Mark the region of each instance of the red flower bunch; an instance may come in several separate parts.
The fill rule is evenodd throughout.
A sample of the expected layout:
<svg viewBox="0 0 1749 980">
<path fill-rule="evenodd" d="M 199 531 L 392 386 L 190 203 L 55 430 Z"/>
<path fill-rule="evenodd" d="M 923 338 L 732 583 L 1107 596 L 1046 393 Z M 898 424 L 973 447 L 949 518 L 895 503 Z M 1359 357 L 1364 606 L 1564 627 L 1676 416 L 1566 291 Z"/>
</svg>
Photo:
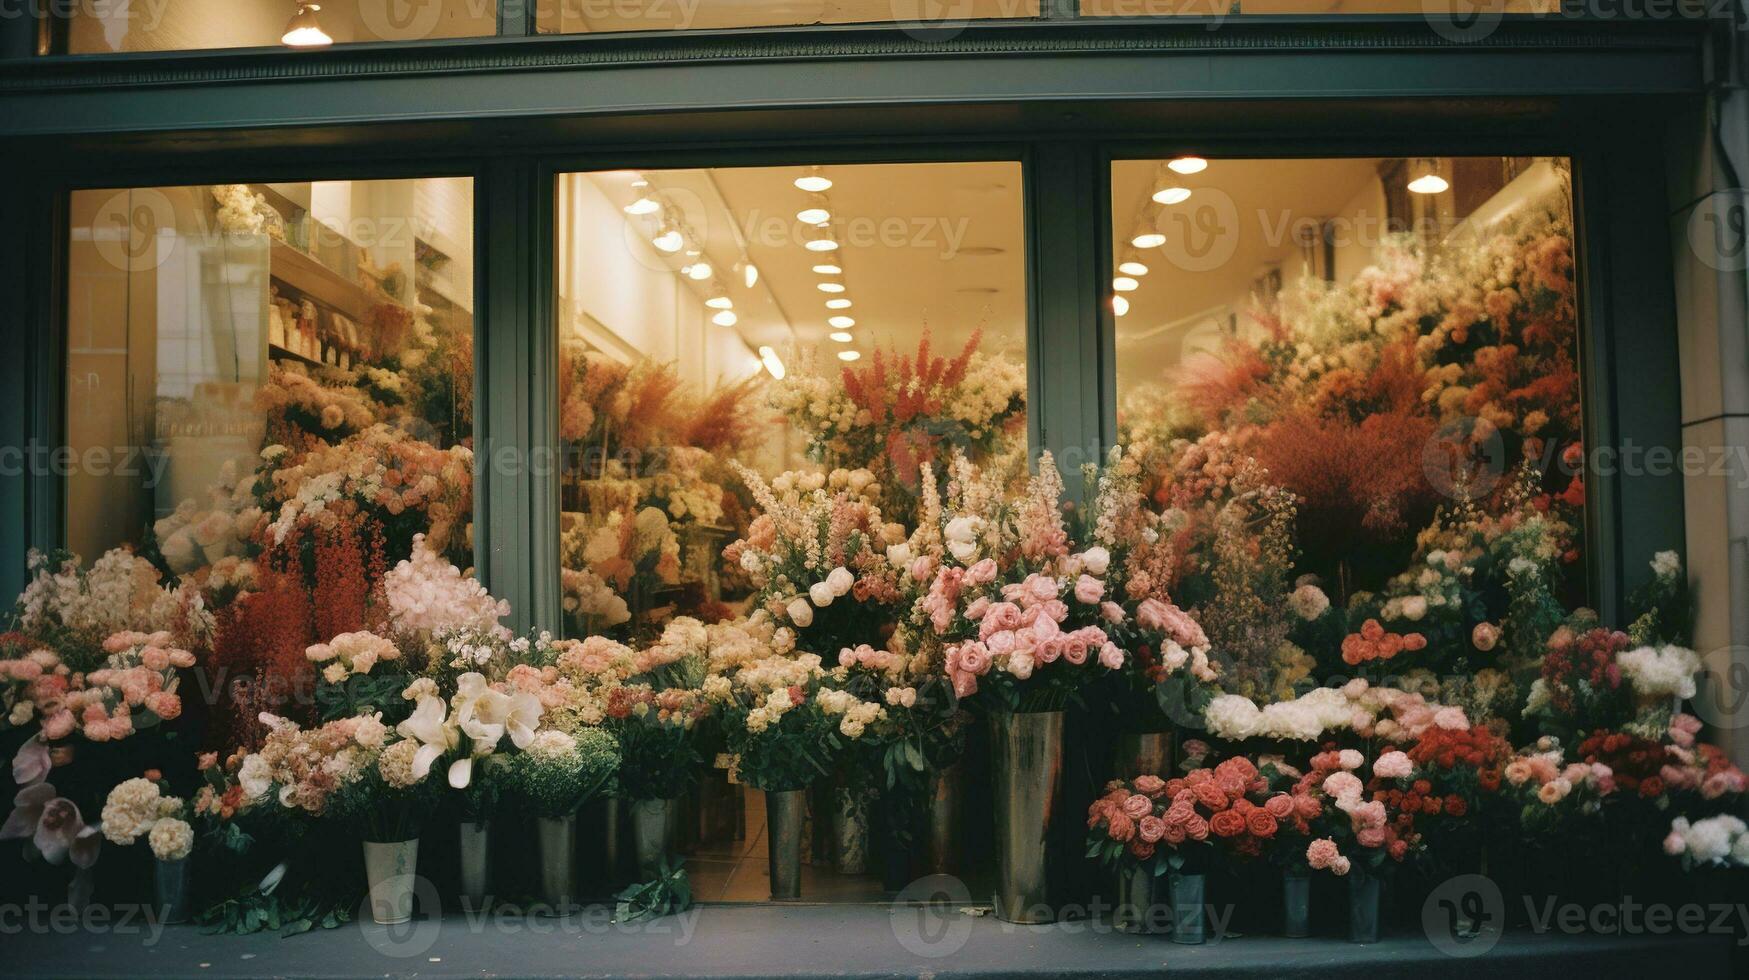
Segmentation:
<svg viewBox="0 0 1749 980">
<path fill-rule="evenodd" d="M 1415 652 L 1425 648 L 1427 641 L 1422 633 L 1398 634 L 1385 630 L 1378 620 L 1369 618 L 1364 622 L 1360 631 L 1345 637 L 1341 645 L 1343 662 L 1351 666 L 1375 660 L 1388 660 L 1403 652 Z"/>
<path fill-rule="evenodd" d="M 1433 770 L 1449 778 L 1463 772 L 1474 772 L 1476 786 L 1481 792 L 1492 793 L 1499 790 L 1503 763 L 1512 756 L 1512 747 L 1507 741 L 1486 727 L 1478 726 L 1463 730 L 1445 729 L 1433 726 L 1427 729 L 1417 741 L 1405 750 L 1412 762 L 1421 770 Z"/>
<path fill-rule="evenodd" d="M 1667 756 L 1664 744 L 1627 733 L 1599 730 L 1579 743 L 1576 755 L 1588 764 L 1606 766 L 1610 772 L 1614 789 L 1651 799 L 1662 795 L 1666 788 L 1661 772 Z"/>
<path fill-rule="evenodd" d="M 1585 722 L 1610 721 L 1614 719 L 1598 715 L 1625 698 L 1617 655 L 1632 646 L 1632 640 L 1623 632 L 1596 628 L 1577 635 L 1563 627 L 1550 638 L 1540 674 L 1548 693 L 1550 706 L 1559 715 Z"/>
</svg>

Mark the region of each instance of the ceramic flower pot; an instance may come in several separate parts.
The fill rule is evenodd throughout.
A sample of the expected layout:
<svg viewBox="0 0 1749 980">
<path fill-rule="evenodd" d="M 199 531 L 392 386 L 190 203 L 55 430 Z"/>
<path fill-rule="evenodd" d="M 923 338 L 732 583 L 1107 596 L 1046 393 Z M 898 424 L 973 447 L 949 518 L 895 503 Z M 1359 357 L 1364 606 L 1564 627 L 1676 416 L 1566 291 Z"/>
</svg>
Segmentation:
<svg viewBox="0 0 1749 980">
<path fill-rule="evenodd" d="M 1379 936 L 1381 893 L 1381 880 L 1375 876 L 1352 872 L 1348 880 L 1350 939 L 1357 943 L 1373 943 L 1378 941 Z"/>
<path fill-rule="evenodd" d="M 627 804 L 634 855 L 640 876 L 647 880 L 653 877 L 670 858 L 673 848 L 674 815 L 679 806 L 676 800 L 632 800 Z"/>
<path fill-rule="evenodd" d="M 175 860 L 156 859 L 154 873 L 154 897 L 156 909 L 162 923 L 175 925 L 189 920 L 189 858 Z"/>
<path fill-rule="evenodd" d="M 464 820 L 458 825 L 459 845 L 459 877 L 461 893 L 477 908 L 483 906 L 489 888 L 490 874 L 490 824 L 484 820 Z"/>
<path fill-rule="evenodd" d="M 1169 878 L 1169 883 L 1173 928 L 1172 937 L 1174 942 L 1184 944 L 1201 944 L 1205 937 L 1205 876 L 1201 874 L 1171 874 Z"/>
<path fill-rule="evenodd" d="M 991 766 L 995 781 L 997 869 L 996 915 L 1005 921 L 1024 924 L 1048 922 L 1054 917 L 1049 903 L 1047 865 L 1048 832 L 1058 801 L 1063 753 L 1063 711 L 991 715 Z"/>
<path fill-rule="evenodd" d="M 806 815 L 806 790 L 766 791 L 768 866 L 772 901 L 795 901 L 801 897 L 801 863 L 803 827 Z"/>
<path fill-rule="evenodd" d="M 363 842 L 363 851 L 371 916 L 376 923 L 386 925 L 406 922 L 411 919 L 416 880 L 418 843 L 416 839 L 394 842 Z"/>
<path fill-rule="evenodd" d="M 1283 875 L 1283 935 L 1290 938 L 1304 938 L 1310 936 L 1310 875 L 1289 872 Z"/>
<path fill-rule="evenodd" d="M 563 913 L 573 907 L 578 893 L 575 870 L 576 815 L 572 814 L 560 818 L 542 817 L 537 821 L 537 838 L 541 866 L 540 877 L 542 896 L 555 913 Z"/>
<path fill-rule="evenodd" d="M 1128 866 L 1118 873 L 1118 894 L 1113 916 L 1114 927 L 1120 931 L 1135 934 L 1152 934 L 1166 931 L 1170 920 L 1156 897 L 1157 878 L 1150 867 Z"/>
</svg>

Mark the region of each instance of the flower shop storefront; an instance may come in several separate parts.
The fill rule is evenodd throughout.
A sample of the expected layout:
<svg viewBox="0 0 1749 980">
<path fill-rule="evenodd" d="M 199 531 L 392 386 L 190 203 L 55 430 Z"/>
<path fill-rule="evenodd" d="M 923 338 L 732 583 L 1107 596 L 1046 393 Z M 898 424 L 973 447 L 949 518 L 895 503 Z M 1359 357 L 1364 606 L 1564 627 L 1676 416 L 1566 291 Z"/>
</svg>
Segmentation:
<svg viewBox="0 0 1749 980">
<path fill-rule="evenodd" d="M 1702 124 L 1706 25 L 1517 21 L 1458 44 L 1420 18 L 1347 27 L 1242 18 L 1202 31 L 1132 18 L 1119 36 L 1073 18 L 905 29 L 541 35 L 625 27 L 442 21 L 444 41 L 157 53 L 157 35 L 125 34 L 131 54 L 89 54 L 90 29 L 36 35 L 49 52 L 0 63 L 14 192 L 6 202 L 8 632 L 0 635 L 0 747 L 12 762 L 3 902 L 150 911 L 211 933 L 433 929 L 483 910 L 539 910 L 537 920 L 612 923 L 601 939 L 713 914 L 754 929 L 865 930 L 874 905 L 890 951 L 853 968 L 934 969 L 945 955 L 887 922 L 888 909 L 915 908 L 972 937 L 977 912 L 1016 925 L 1093 923 L 1183 945 L 1239 935 L 1411 943 L 1405 956 L 1535 955 L 1531 909 L 1744 901 L 1743 777 L 1727 751 L 1741 718 L 1711 694 L 1714 664 L 1697 650 L 1683 471 L 1622 464 L 1631 448 L 1684 445 L 1667 181 L 1694 163 L 1625 137 Z M 962 965 L 1002 973 L 1019 965 L 978 925 L 992 959 Z M 1295 956 L 1293 944 L 1251 948 L 1260 964 Z M 82 971 L 45 943 L 44 972 Z"/>
</svg>

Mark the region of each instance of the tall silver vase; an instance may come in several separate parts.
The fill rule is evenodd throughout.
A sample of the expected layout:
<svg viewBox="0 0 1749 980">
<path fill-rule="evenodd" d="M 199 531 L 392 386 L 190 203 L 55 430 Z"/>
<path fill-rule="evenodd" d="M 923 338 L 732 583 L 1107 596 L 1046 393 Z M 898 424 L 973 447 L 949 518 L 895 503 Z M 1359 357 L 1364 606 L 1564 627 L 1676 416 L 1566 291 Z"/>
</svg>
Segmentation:
<svg viewBox="0 0 1749 980">
<path fill-rule="evenodd" d="M 833 862 L 837 873 L 849 875 L 863 874 L 866 870 L 869 834 L 869 814 L 865 797 L 842 788 L 833 791 L 832 824 Z"/>
<path fill-rule="evenodd" d="M 190 859 L 183 858 L 176 860 L 156 859 L 154 873 L 154 896 L 160 923 L 179 924 L 189 920 L 189 875 Z"/>
<path fill-rule="evenodd" d="M 1147 934 L 1169 931 L 1169 915 L 1157 898 L 1157 879 L 1151 867 L 1131 865 L 1118 873 L 1118 897 L 1113 916 L 1115 928 L 1126 933 Z"/>
<path fill-rule="evenodd" d="M 927 868 L 930 874 L 950 874 L 958 867 L 960 830 L 962 817 L 963 779 L 964 770 L 960 763 L 956 762 L 937 774 L 929 807 L 927 834 Z"/>
<path fill-rule="evenodd" d="M 461 892 L 475 908 L 483 907 L 489 887 L 490 873 L 490 824 L 483 820 L 464 820 L 458 825 L 459 847 L 459 875 Z"/>
<path fill-rule="evenodd" d="M 573 814 L 558 818 L 542 817 L 537 820 L 537 837 L 541 867 L 540 878 L 543 897 L 555 913 L 563 914 L 575 906 L 577 894 L 575 863 L 576 816 Z"/>
<path fill-rule="evenodd" d="M 996 915 L 1005 921 L 1023 924 L 1049 922 L 1053 916 L 1049 903 L 1046 856 L 1049 849 L 1049 827 L 1057 809 L 1062 764 L 1064 713 L 1058 711 L 991 715 L 991 766 L 995 780 L 997 868 Z"/>
<path fill-rule="evenodd" d="M 1132 779 L 1141 775 L 1155 775 L 1165 778 L 1170 777 L 1173 765 L 1174 737 L 1171 732 L 1123 732 L 1117 736 L 1113 761 L 1115 774 L 1119 779 Z"/>
<path fill-rule="evenodd" d="M 674 814 L 679 807 L 677 800 L 631 800 L 627 806 L 629 813 L 634 854 L 640 875 L 647 879 L 652 878 L 669 859 L 673 848 Z"/>
<path fill-rule="evenodd" d="M 416 839 L 394 842 L 362 842 L 371 914 L 375 922 L 386 925 L 407 922 L 411 917 L 415 890 L 418 843 Z"/>
<path fill-rule="evenodd" d="M 795 901 L 801 897 L 801 852 L 803 826 L 806 814 L 806 790 L 766 791 L 766 805 L 768 864 L 772 901 Z"/>
</svg>

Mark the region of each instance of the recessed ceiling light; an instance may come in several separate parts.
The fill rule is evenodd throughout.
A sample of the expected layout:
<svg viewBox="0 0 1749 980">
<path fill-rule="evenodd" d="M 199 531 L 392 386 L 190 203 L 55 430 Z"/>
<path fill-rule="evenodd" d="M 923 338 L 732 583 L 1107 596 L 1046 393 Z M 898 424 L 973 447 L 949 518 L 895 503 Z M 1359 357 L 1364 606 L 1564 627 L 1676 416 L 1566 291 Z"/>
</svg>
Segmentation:
<svg viewBox="0 0 1749 980">
<path fill-rule="evenodd" d="M 1204 171 L 1208 166 L 1208 161 L 1202 158 L 1193 156 L 1187 156 L 1172 160 L 1167 165 L 1172 171 L 1183 175 L 1191 175 Z"/>
<path fill-rule="evenodd" d="M 660 210 L 661 205 L 654 195 L 645 194 L 624 207 L 623 209 L 627 214 L 640 215 L 650 214 Z"/>
<path fill-rule="evenodd" d="M 846 331 L 836 331 L 829 334 L 829 338 L 835 342 L 844 343 L 848 343 L 852 342 L 854 338 L 852 334 Z"/>
<path fill-rule="evenodd" d="M 1111 299 L 1111 306 L 1115 315 L 1121 317 L 1128 313 L 1130 308 L 1130 304 L 1127 298 L 1121 295 L 1113 295 Z"/>
<path fill-rule="evenodd" d="M 817 287 L 820 291 L 828 293 L 840 293 L 844 292 L 846 287 L 841 283 L 828 281 L 817 284 Z"/>
<path fill-rule="evenodd" d="M 761 346 L 758 350 L 758 355 L 766 371 L 775 379 L 782 380 L 786 374 L 783 362 L 771 346 Z"/>
<path fill-rule="evenodd" d="M 733 308 L 733 300 L 725 294 L 720 292 L 711 296 L 705 301 L 705 305 L 713 309 L 726 310 Z"/>
<path fill-rule="evenodd" d="M 834 185 L 831 180 L 820 173 L 818 167 L 813 167 L 808 174 L 798 178 L 794 181 L 794 185 L 801 190 L 813 193 L 818 193 L 829 189 Z"/>
<path fill-rule="evenodd" d="M 812 271 L 817 274 L 826 275 L 837 275 L 842 273 L 842 268 L 838 265 L 831 263 L 821 263 L 813 266 Z"/>
<path fill-rule="evenodd" d="M 667 253 L 673 253 L 679 251 L 684 245 L 684 238 L 680 231 L 672 227 L 668 227 L 659 232 L 651 241 L 655 248 Z"/>
<path fill-rule="evenodd" d="M 1191 195 L 1191 189 L 1174 186 L 1160 189 L 1154 193 L 1153 200 L 1164 205 L 1174 205 L 1188 199 Z"/>
<path fill-rule="evenodd" d="M 708 262 L 697 262 L 683 269 L 686 275 L 693 280 L 700 281 L 710 278 L 714 272 Z"/>
<path fill-rule="evenodd" d="M 1164 244 L 1166 240 L 1166 235 L 1158 233 L 1143 233 L 1131 238 L 1131 245 L 1140 249 L 1156 248 Z"/>
<path fill-rule="evenodd" d="M 833 327 L 839 329 L 847 329 L 855 325 L 855 319 L 846 315 L 837 315 L 828 318 L 828 324 Z"/>
<path fill-rule="evenodd" d="M 841 360 L 848 362 L 856 361 L 861 357 L 860 352 L 855 350 L 843 350 L 838 352 L 837 357 Z"/>
<path fill-rule="evenodd" d="M 829 299 L 825 302 L 825 306 L 829 309 L 845 309 L 849 308 L 853 305 L 850 299 L 841 297 Z"/>
<path fill-rule="evenodd" d="M 808 240 L 805 244 L 805 248 L 811 251 L 820 252 L 832 251 L 838 248 L 838 243 L 829 235 Z"/>
<path fill-rule="evenodd" d="M 1126 276 L 1118 276 L 1113 279 L 1112 284 L 1114 290 L 1121 292 L 1133 291 L 1138 288 L 1139 284 L 1136 279 Z"/>
<path fill-rule="evenodd" d="M 743 273 L 744 285 L 750 289 L 756 285 L 759 279 L 759 269 L 753 263 L 749 262 L 744 266 Z"/>
<path fill-rule="evenodd" d="M 714 324 L 725 327 L 733 327 L 738 321 L 738 317 L 732 310 L 724 309 L 713 315 L 711 319 Z"/>
<path fill-rule="evenodd" d="M 819 225 L 828 221 L 831 216 L 829 211 L 823 207 L 814 206 L 799 211 L 796 215 L 797 220 L 810 225 Z"/>
<path fill-rule="evenodd" d="M 1127 261 L 1122 263 L 1118 267 L 1118 271 L 1130 276 L 1139 276 L 1146 275 L 1149 270 L 1148 266 L 1138 261 Z"/>
<path fill-rule="evenodd" d="M 1415 160 L 1411 172 L 1415 176 L 1407 185 L 1408 190 L 1417 194 L 1437 194 L 1446 191 L 1450 186 L 1447 180 L 1440 176 L 1437 161 L 1430 159 Z"/>
</svg>

